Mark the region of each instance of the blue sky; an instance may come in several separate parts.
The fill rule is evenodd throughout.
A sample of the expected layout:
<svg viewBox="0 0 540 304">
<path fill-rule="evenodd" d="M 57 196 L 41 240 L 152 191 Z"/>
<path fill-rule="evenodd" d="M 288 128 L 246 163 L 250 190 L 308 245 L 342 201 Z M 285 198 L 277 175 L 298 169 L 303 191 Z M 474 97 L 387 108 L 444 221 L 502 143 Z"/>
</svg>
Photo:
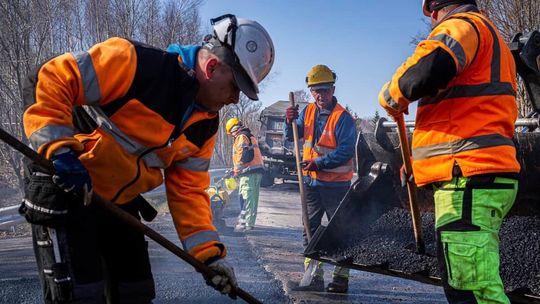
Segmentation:
<svg viewBox="0 0 540 304">
<path fill-rule="evenodd" d="M 335 71 L 338 77 L 336 84 L 336 96 L 341 103 L 348 105 L 361 117 L 372 116 L 377 109 L 381 115 L 386 114 L 378 104 L 377 95 L 383 84 L 388 81 L 396 69 L 414 51 L 414 46 L 410 44 L 411 38 L 426 29 L 426 20 L 421 11 L 421 0 L 284 0 L 206 0 L 201 9 L 201 16 L 204 24 L 209 26 L 209 19 L 227 13 L 255 20 L 264 26 L 272 37 L 276 52 L 276 57 L 272 72 L 272 79 L 265 81 L 260 96 L 264 107 L 278 100 L 287 100 L 289 91 L 305 89 L 305 76 L 311 67 L 317 64 L 325 64 Z"/>
</svg>

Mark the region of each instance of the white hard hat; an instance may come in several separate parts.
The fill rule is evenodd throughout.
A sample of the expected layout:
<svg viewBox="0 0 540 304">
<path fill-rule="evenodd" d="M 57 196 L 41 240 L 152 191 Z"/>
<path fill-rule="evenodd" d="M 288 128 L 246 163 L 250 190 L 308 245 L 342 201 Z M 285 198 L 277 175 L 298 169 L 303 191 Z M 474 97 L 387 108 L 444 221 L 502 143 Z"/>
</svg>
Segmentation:
<svg viewBox="0 0 540 304">
<path fill-rule="evenodd" d="M 431 14 L 429 10 L 428 4 L 429 6 L 429 0 L 423 0 L 422 5 L 423 14 L 426 16 L 430 16 Z"/>
<path fill-rule="evenodd" d="M 272 40 L 266 30 L 258 23 L 254 21 L 242 18 L 237 18 L 233 15 L 228 14 L 210 20 L 214 28 L 214 39 L 207 40 L 205 46 L 220 57 L 232 68 L 236 83 L 241 91 L 248 97 L 253 100 L 258 100 L 257 92 L 259 92 L 258 85 L 269 73 L 274 62 L 275 52 Z M 227 58 L 227 52 L 221 51 L 215 47 L 224 46 L 234 52 L 234 58 Z M 218 43 L 215 42 L 217 37 Z"/>
</svg>

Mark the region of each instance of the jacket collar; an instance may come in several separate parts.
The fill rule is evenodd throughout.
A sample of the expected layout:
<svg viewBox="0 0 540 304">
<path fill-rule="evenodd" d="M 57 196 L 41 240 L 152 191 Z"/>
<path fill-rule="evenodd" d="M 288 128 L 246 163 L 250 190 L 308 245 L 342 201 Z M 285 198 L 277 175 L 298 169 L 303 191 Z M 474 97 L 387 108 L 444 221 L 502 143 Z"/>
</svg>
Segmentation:
<svg viewBox="0 0 540 304">
<path fill-rule="evenodd" d="M 461 5 L 457 7 L 449 13 L 441 20 L 438 22 L 432 27 L 433 29 L 443 22 L 447 20 L 453 16 L 454 15 L 461 13 L 469 12 L 474 13 L 480 13 L 478 7 L 472 4 L 464 4 L 466 5 Z"/>
</svg>

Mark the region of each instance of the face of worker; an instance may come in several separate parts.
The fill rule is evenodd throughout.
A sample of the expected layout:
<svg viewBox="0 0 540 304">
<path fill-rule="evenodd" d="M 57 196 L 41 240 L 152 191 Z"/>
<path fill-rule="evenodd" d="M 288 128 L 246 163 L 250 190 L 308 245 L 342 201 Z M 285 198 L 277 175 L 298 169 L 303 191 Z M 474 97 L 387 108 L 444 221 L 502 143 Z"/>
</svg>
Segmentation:
<svg viewBox="0 0 540 304">
<path fill-rule="evenodd" d="M 322 109 L 331 109 L 333 97 L 334 96 L 335 88 L 333 85 L 331 88 L 325 89 L 321 89 L 313 90 L 315 89 L 310 89 L 310 91 L 318 107 Z"/>
<path fill-rule="evenodd" d="M 210 59 L 206 66 L 204 79 L 199 81 L 200 87 L 196 97 L 197 103 L 201 105 L 211 112 L 217 112 L 226 105 L 238 103 L 240 91 L 235 83 L 231 68 L 224 63 L 220 62 L 216 59 Z"/>
</svg>

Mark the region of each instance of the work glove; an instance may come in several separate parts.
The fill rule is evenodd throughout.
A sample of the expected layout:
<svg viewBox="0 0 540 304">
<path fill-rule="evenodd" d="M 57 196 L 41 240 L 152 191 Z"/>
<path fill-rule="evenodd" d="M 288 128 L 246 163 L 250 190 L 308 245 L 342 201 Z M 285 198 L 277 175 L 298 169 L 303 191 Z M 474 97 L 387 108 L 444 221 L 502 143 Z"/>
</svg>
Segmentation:
<svg viewBox="0 0 540 304">
<path fill-rule="evenodd" d="M 222 258 L 208 264 L 208 267 L 217 274 L 213 277 L 205 277 L 206 283 L 223 294 L 228 294 L 230 298 L 236 299 L 236 295 L 234 291 L 237 287 L 237 280 L 233 269 L 231 265 L 223 258 Z"/>
<path fill-rule="evenodd" d="M 404 187 L 410 182 L 414 182 L 414 177 L 412 173 L 412 172 L 409 174 L 405 172 L 405 165 L 403 164 L 400 169 L 400 176 L 401 186 Z M 412 158 L 411 161 L 412 163 Z"/>
<path fill-rule="evenodd" d="M 86 206 L 91 202 L 92 188 L 91 179 L 88 172 L 72 149 L 61 149 L 61 151 L 56 152 L 51 159 L 56 172 L 53 178 L 54 183 L 67 192 L 74 191 L 83 195 L 83 201 Z"/>
<path fill-rule="evenodd" d="M 290 125 L 291 123 L 292 125 L 292 121 L 298 118 L 298 105 L 294 105 L 296 106 L 289 106 L 286 110 L 285 117 L 286 115 L 286 123 Z"/>
<path fill-rule="evenodd" d="M 395 110 L 392 108 L 389 107 L 384 109 L 386 110 L 388 115 L 394 119 L 395 122 L 396 118 L 397 117 L 398 117 L 403 114 L 407 115 L 409 114 L 408 109 L 409 108 L 405 108 L 400 110 Z"/>
<path fill-rule="evenodd" d="M 310 171 L 319 171 L 319 169 L 315 161 L 315 159 L 312 159 L 304 162 L 302 162 L 303 168 L 303 170 Z"/>
<path fill-rule="evenodd" d="M 389 105 L 386 99 L 386 97 L 385 92 L 389 84 L 390 83 L 386 83 L 383 87 L 378 96 L 379 104 L 383 107 L 390 117 L 394 118 L 399 116 L 402 114 L 408 115 L 409 114 L 408 109 L 408 104 L 406 105 L 399 103 L 399 108 L 397 109 L 394 108 Z"/>
</svg>

